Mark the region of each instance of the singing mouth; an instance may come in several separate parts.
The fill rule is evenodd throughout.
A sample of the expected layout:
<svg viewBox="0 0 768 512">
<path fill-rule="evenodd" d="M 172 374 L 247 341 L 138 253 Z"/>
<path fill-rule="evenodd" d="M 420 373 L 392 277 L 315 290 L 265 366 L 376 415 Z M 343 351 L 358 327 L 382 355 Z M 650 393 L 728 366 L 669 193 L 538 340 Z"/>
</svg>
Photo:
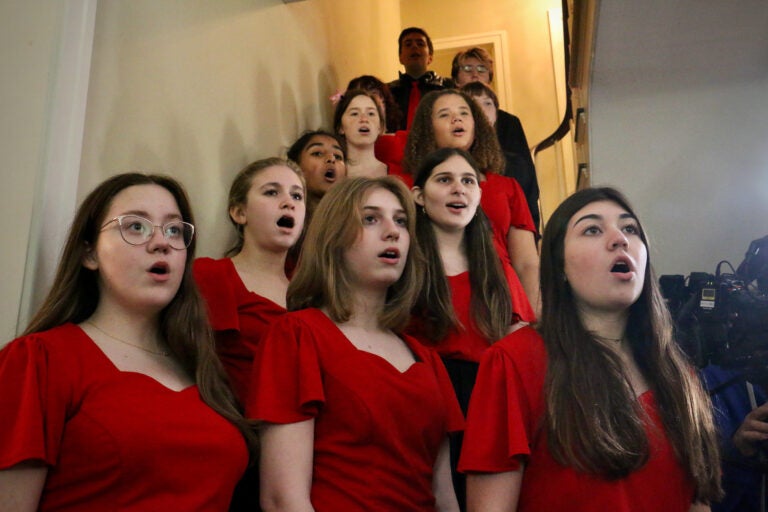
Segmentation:
<svg viewBox="0 0 768 512">
<path fill-rule="evenodd" d="M 400 254 L 398 250 L 394 249 L 388 249 L 379 254 L 379 257 L 387 259 L 395 259 L 399 258 Z"/>
<path fill-rule="evenodd" d="M 149 270 L 149 272 L 158 275 L 164 275 L 169 273 L 169 268 L 167 263 L 162 262 L 158 262 L 152 266 Z"/>
<path fill-rule="evenodd" d="M 627 273 L 632 272 L 628 263 L 624 261 L 618 261 L 612 266 L 611 271 L 613 273 Z"/>
<path fill-rule="evenodd" d="M 285 228 L 293 228 L 295 224 L 295 221 L 293 217 L 287 216 L 283 216 L 278 219 L 277 223 L 278 227 Z"/>
</svg>

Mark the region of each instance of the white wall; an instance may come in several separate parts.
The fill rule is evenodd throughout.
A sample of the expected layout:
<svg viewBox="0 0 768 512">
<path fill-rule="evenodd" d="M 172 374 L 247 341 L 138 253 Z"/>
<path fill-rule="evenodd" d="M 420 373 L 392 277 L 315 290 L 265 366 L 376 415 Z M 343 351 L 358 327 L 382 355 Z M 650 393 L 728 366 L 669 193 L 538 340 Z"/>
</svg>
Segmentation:
<svg viewBox="0 0 768 512">
<path fill-rule="evenodd" d="M 28 244 L 35 242 L 30 239 L 33 212 L 37 206 L 35 192 L 40 172 L 45 160 L 46 140 L 54 75 L 57 63 L 59 35 L 62 31 L 63 3 L 51 0 L 31 0 L 23 2 L 0 2 L 0 67 L 3 71 L 3 77 L 0 81 L 0 196 L 0 216 L 4 225 L 0 256 L 0 346 L 14 336 L 20 311 Z"/>
<path fill-rule="evenodd" d="M 729 260 L 735 267 L 741 262 L 750 242 L 768 234 L 768 70 L 763 59 L 741 62 L 731 70 L 733 60 L 717 61 L 725 45 L 734 44 L 735 38 L 717 38 L 702 25 L 690 26 L 684 17 L 669 20 L 677 31 L 689 30 L 704 41 L 706 55 L 699 56 L 695 47 L 673 66 L 667 67 L 663 61 L 683 47 L 679 45 L 662 46 L 663 32 L 647 38 L 650 49 L 635 58 L 643 65 L 633 67 L 632 56 L 611 56 L 631 30 L 625 25 L 643 18 L 626 16 L 603 2 L 597 39 L 594 78 L 591 89 L 589 118 L 593 185 L 610 184 L 623 190 L 638 210 L 653 245 L 652 261 L 658 274 L 688 274 L 693 271 L 714 272 L 719 260 Z M 729 32 L 754 34 L 741 29 L 741 23 L 750 23 L 736 7 L 720 6 L 734 11 L 716 13 L 713 22 L 724 25 Z M 768 50 L 764 32 L 753 32 L 759 39 L 757 49 Z M 764 6 L 747 14 L 764 19 L 768 11 Z M 641 43 L 630 40 L 628 45 Z"/>
</svg>

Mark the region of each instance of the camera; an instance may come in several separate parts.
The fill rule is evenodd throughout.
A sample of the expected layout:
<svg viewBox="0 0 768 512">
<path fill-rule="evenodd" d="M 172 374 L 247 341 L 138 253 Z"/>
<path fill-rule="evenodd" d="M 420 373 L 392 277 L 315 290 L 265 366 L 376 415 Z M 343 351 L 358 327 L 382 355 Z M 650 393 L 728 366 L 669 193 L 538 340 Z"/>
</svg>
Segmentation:
<svg viewBox="0 0 768 512">
<path fill-rule="evenodd" d="M 692 272 L 687 278 L 681 275 L 662 275 L 659 280 L 662 291 L 675 323 L 677 341 L 695 365 L 699 367 L 714 364 L 740 372 L 746 380 L 763 385 L 768 384 L 768 236 L 751 243 L 744 260 L 735 272 L 728 262 L 723 261 L 718 264 L 714 274 Z M 724 263 L 731 267 L 731 273 L 720 272 Z"/>
</svg>

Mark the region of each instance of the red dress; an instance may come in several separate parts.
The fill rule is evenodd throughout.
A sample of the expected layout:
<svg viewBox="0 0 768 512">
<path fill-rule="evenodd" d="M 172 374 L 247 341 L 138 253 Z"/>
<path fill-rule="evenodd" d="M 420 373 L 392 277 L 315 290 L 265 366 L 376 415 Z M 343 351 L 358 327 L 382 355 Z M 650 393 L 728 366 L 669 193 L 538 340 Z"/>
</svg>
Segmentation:
<svg viewBox="0 0 768 512">
<path fill-rule="evenodd" d="M 652 454 L 645 465 L 625 478 L 611 481 L 557 464 L 548 450 L 545 430 L 541 425 L 545 410 L 543 391 L 546 368 L 546 353 L 543 341 L 536 331 L 528 326 L 511 334 L 488 349 L 481 362 L 474 393 L 470 404 L 459 470 L 468 473 L 495 473 L 519 470 L 521 457 L 526 461 L 518 507 L 519 512 L 547 512 L 559 510 L 586 512 L 609 510 L 613 512 L 687 512 L 691 505 L 694 488 L 677 459 L 663 428 L 652 392 L 646 392 L 638 399 L 651 420 L 646 429 Z"/>
<path fill-rule="evenodd" d="M 454 276 L 447 277 L 451 292 L 452 305 L 457 318 L 464 328 L 460 331 L 451 330 L 446 338 L 436 343 L 426 339 L 423 333 L 419 331 L 419 318 L 414 319 L 409 328 L 414 336 L 426 345 L 435 349 L 443 358 L 456 359 L 478 363 L 484 352 L 490 345 L 489 340 L 480 332 L 472 318 L 470 309 L 471 291 L 469 272 L 464 272 Z M 529 321 L 534 317 L 533 312 L 516 275 L 508 262 L 502 262 L 512 295 L 514 311 L 523 321 Z"/>
<path fill-rule="evenodd" d="M 253 384 L 246 409 L 249 417 L 273 423 L 293 423 L 315 418 L 315 425 L 311 501 L 315 511 L 435 511 L 435 504 L 432 489 L 433 469 L 440 446 L 446 439 L 448 433 L 463 428 L 463 420 L 447 376 L 438 356 L 407 336 L 403 338 L 415 356 L 416 362 L 402 373 L 381 357 L 357 349 L 328 317 L 318 309 L 311 308 L 289 313 L 277 320 L 257 350 Z"/>
<path fill-rule="evenodd" d="M 501 256 L 509 260 L 507 235 L 511 227 L 533 232 L 535 235 L 536 231 L 528 206 L 526 198 L 519 184 L 515 179 L 492 172 L 485 172 L 486 179 L 480 182 L 480 187 L 482 191 L 481 200 L 481 207 L 489 219 L 494 233 L 494 238 Z"/>
<path fill-rule="evenodd" d="M 159 510 L 224 511 L 228 509 L 234 487 L 246 468 L 248 457 L 245 443 L 239 431 L 202 401 L 194 384 L 179 392 L 167 388 L 149 376 L 118 370 L 85 333 L 73 323 L 19 338 L 0 351 L 0 468 L 6 469 L 24 461 L 41 461 L 49 467 L 39 506 L 40 511 L 155 511 Z"/>
<path fill-rule="evenodd" d="M 206 301 L 210 321 L 216 336 L 217 352 L 227 372 L 234 390 L 241 403 L 245 403 L 250 380 L 255 348 L 275 319 L 286 312 L 286 309 L 270 300 L 248 290 L 240 278 L 231 259 L 227 258 L 216 260 L 209 258 L 198 258 L 194 263 L 193 272 L 200 291 Z"/>
</svg>

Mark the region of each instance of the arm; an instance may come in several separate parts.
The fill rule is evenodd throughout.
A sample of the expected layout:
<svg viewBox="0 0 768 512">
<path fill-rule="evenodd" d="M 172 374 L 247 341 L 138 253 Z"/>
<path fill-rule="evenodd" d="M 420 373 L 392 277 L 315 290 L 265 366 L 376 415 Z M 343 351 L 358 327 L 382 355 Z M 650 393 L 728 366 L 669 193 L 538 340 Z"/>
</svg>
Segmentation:
<svg viewBox="0 0 768 512">
<path fill-rule="evenodd" d="M 448 439 L 446 438 L 441 446 L 434 466 L 433 477 L 433 494 L 435 495 L 437 512 L 458 512 L 459 508 L 453 485 L 450 464 L 450 456 Z"/>
<path fill-rule="evenodd" d="M 261 430 L 260 483 L 260 504 L 265 512 L 275 511 L 290 512 L 308 512 L 314 510 L 310 501 L 310 493 L 312 477 L 314 434 L 314 418 L 302 422 L 287 424 L 265 424 Z"/>
<path fill-rule="evenodd" d="M 531 231 L 510 227 L 507 237 L 507 245 L 512 265 L 523 287 L 535 314 L 538 319 L 541 312 L 539 282 L 539 257 L 534 235 Z"/>
<path fill-rule="evenodd" d="M 40 499 L 47 475 L 47 467 L 38 462 L 26 461 L 5 470 L 0 470 L 0 510 L 11 512 L 33 512 L 37 510 Z"/>
<path fill-rule="evenodd" d="M 742 455 L 749 457 L 756 455 L 757 451 L 757 444 L 768 439 L 768 402 L 752 410 L 745 418 L 733 436 L 733 443 Z"/>
<path fill-rule="evenodd" d="M 499 473 L 467 474 L 467 512 L 515 512 L 517 508 L 523 474 L 523 469 Z"/>
</svg>

